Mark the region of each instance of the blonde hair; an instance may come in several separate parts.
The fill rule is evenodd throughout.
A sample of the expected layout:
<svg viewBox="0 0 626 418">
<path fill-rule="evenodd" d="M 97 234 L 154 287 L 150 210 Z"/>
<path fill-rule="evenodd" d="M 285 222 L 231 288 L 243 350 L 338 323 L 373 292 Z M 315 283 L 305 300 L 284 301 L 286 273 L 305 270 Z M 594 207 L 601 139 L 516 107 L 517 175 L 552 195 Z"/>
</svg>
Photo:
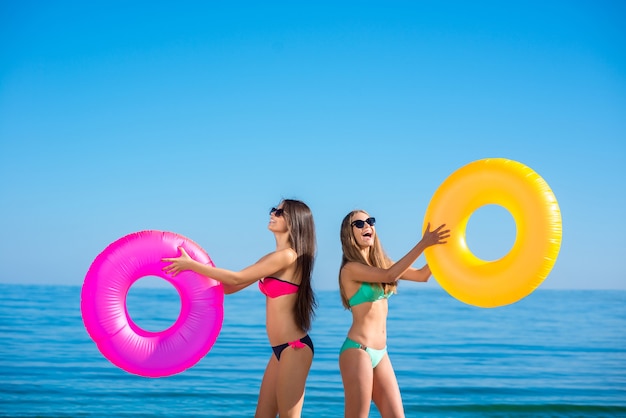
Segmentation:
<svg viewBox="0 0 626 418">
<path fill-rule="evenodd" d="M 354 216 L 359 213 L 362 213 L 369 217 L 370 216 L 365 210 L 353 210 L 345 216 L 341 223 L 340 236 L 342 247 L 342 260 L 339 272 L 339 283 L 340 293 L 343 305 L 346 309 L 350 308 L 341 279 L 341 269 L 349 262 L 356 262 L 380 268 L 387 268 L 393 265 L 393 261 L 387 256 L 379 240 L 377 232 L 374 235 L 374 245 L 369 248 L 367 259 L 364 258 L 359 245 L 357 243 L 353 231 L 352 221 Z M 397 283 L 379 283 L 385 293 L 392 291 L 395 293 L 397 288 Z"/>
</svg>

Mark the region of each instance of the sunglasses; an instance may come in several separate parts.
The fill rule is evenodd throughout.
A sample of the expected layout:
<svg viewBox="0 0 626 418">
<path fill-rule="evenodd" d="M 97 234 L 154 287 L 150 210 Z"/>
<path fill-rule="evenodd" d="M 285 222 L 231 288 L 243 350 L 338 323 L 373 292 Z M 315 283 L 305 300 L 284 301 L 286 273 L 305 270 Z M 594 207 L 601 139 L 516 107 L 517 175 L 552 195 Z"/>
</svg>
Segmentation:
<svg viewBox="0 0 626 418">
<path fill-rule="evenodd" d="M 374 226 L 375 224 L 375 219 L 374 217 L 370 217 L 365 220 L 356 220 L 351 223 L 351 226 L 355 226 L 359 229 L 360 229 L 364 228 L 365 224 L 366 223 L 371 226 Z"/>
<path fill-rule="evenodd" d="M 274 207 L 272 207 L 270 211 L 270 215 L 274 214 L 274 216 L 279 217 L 283 215 L 284 211 L 283 209 L 278 209 Z"/>
</svg>

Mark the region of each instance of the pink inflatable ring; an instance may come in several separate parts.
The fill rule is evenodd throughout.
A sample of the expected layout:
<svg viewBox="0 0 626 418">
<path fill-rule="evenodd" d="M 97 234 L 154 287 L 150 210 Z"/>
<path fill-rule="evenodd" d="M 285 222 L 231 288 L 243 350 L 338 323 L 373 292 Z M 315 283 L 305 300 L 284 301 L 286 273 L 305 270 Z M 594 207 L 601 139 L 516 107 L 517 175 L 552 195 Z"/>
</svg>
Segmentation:
<svg viewBox="0 0 626 418">
<path fill-rule="evenodd" d="M 178 247 L 182 247 L 193 259 L 206 264 L 214 265 L 208 255 L 194 242 L 182 236 L 170 232 L 154 231 L 143 231 L 130 234 L 112 243 L 93 261 L 86 275 L 81 294 L 81 310 L 83 321 L 88 333 L 104 356 L 115 365 L 128 372 L 147 377 L 160 377 L 172 375 L 183 371 L 194 365 L 209 352 L 216 340 L 223 322 L 223 288 L 219 282 L 188 271 L 182 272 L 173 278 L 161 270 L 167 264 L 160 260 L 165 257 L 175 257 L 179 255 Z M 175 287 L 181 297 L 181 312 L 174 324 L 167 329 L 159 332 L 152 332 L 141 329 L 130 318 L 126 305 L 126 298 L 131 285 L 144 276 L 156 276 L 165 279 Z"/>
</svg>

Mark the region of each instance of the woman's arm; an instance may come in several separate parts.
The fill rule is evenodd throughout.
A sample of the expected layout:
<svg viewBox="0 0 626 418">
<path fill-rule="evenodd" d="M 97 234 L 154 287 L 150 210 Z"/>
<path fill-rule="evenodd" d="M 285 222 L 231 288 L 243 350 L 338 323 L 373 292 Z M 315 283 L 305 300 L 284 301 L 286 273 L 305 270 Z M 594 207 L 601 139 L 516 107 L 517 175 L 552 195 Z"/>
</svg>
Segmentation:
<svg viewBox="0 0 626 418">
<path fill-rule="evenodd" d="M 237 292 L 249 286 L 255 282 L 251 282 L 246 284 L 240 285 L 230 285 L 222 283 L 223 289 L 225 294 L 232 294 Z"/>
<path fill-rule="evenodd" d="M 204 276 L 212 278 L 232 288 L 226 290 L 239 290 L 258 280 L 276 273 L 284 269 L 296 261 L 297 255 L 292 249 L 286 249 L 268 254 L 252 265 L 247 267 L 240 271 L 234 271 L 203 264 L 192 259 L 185 251 L 182 247 L 179 247 L 181 255 L 175 258 L 163 258 L 162 261 L 171 262 L 162 269 L 174 276 L 182 271 L 189 270 L 193 271 Z"/>
<path fill-rule="evenodd" d="M 429 266 L 426 264 L 420 269 L 409 268 L 400 278 L 401 280 L 405 280 L 417 282 L 427 282 L 431 276 L 431 272 Z"/>
<path fill-rule="evenodd" d="M 444 223 L 431 232 L 429 223 L 423 237 L 407 254 L 387 269 L 370 266 L 361 263 L 351 262 L 346 264 L 343 268 L 341 274 L 344 279 L 362 282 L 383 283 L 393 283 L 405 275 L 407 271 L 427 247 L 446 243 L 445 239 L 449 237 L 449 230 L 441 230 L 445 225 Z M 409 273 L 412 278 L 414 273 Z"/>
</svg>

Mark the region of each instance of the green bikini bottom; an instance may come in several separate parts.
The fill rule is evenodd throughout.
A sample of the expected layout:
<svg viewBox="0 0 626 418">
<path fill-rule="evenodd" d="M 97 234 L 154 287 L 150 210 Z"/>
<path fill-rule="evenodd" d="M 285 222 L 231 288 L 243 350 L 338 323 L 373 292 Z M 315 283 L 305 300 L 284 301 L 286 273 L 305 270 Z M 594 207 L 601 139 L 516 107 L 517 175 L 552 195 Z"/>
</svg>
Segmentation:
<svg viewBox="0 0 626 418">
<path fill-rule="evenodd" d="M 367 347 L 347 337 L 340 350 L 340 356 L 346 349 L 361 349 L 365 351 L 370 357 L 372 363 L 372 367 L 375 368 L 387 352 L 387 347 L 380 349 L 375 349 Z"/>
</svg>

